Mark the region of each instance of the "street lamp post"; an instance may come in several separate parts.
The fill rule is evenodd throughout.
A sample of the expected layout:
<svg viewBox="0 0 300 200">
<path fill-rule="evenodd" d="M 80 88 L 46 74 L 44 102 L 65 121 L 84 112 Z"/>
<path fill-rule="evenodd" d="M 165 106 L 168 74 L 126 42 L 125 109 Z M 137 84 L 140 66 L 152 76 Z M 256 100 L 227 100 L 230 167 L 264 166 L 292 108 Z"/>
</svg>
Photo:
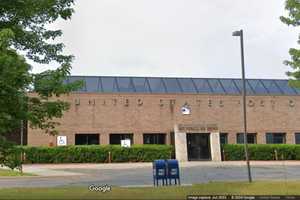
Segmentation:
<svg viewBox="0 0 300 200">
<path fill-rule="evenodd" d="M 20 144 L 22 148 L 21 157 L 21 162 L 20 171 L 22 175 L 23 173 L 23 143 L 24 129 L 23 130 L 24 125 L 24 121 L 22 120 L 21 119 L 20 128 L 21 126 L 20 131 Z"/>
<path fill-rule="evenodd" d="M 244 131 L 244 148 L 246 161 L 247 165 L 248 177 L 249 182 L 252 182 L 252 180 L 250 164 L 248 151 L 247 132 L 247 124 L 246 105 L 246 90 L 245 73 L 244 54 L 243 34 L 243 30 L 238 30 L 240 31 L 236 31 L 231 35 L 235 36 L 239 36 L 240 37 L 241 53 L 241 58 L 242 76 L 242 82 L 243 88 L 242 92 L 243 100 L 243 113 Z"/>
</svg>

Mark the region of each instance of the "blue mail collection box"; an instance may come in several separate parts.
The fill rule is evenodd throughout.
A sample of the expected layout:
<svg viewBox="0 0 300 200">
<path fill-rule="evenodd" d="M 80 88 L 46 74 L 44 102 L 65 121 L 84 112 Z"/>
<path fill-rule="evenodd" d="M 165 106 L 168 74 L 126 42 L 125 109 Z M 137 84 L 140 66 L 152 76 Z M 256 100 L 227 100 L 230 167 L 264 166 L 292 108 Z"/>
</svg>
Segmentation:
<svg viewBox="0 0 300 200">
<path fill-rule="evenodd" d="M 163 181 L 162 182 L 162 186 L 163 185 L 167 184 L 167 176 L 166 165 L 166 161 L 164 160 L 155 160 L 153 163 L 153 177 L 154 185 L 159 185 L 159 180 Z"/>
<path fill-rule="evenodd" d="M 167 177 L 169 181 L 170 186 L 172 183 L 172 181 L 173 179 L 176 185 L 178 181 L 179 186 L 180 184 L 180 176 L 179 165 L 178 160 L 174 159 L 170 159 L 166 161 L 167 175 Z"/>
</svg>

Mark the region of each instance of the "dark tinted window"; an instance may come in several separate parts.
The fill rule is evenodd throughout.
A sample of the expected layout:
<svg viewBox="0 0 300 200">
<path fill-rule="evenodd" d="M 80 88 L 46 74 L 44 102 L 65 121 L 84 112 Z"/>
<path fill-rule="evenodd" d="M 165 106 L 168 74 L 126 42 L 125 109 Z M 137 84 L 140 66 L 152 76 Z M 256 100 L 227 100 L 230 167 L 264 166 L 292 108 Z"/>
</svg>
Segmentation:
<svg viewBox="0 0 300 200">
<path fill-rule="evenodd" d="M 220 142 L 221 146 L 223 144 L 228 144 L 228 134 L 226 133 L 220 133 Z"/>
<path fill-rule="evenodd" d="M 300 133 L 295 133 L 295 144 L 300 144 Z"/>
<path fill-rule="evenodd" d="M 266 133 L 266 143 L 269 144 L 282 144 L 286 143 L 286 134 L 284 133 Z"/>
<path fill-rule="evenodd" d="M 256 137 L 256 133 L 247 133 L 247 143 L 250 144 L 256 144 L 257 142 Z M 239 144 L 243 144 L 244 142 L 244 133 L 237 133 L 237 143 Z"/>
<path fill-rule="evenodd" d="M 75 145 L 91 145 L 100 144 L 99 139 L 99 134 L 75 134 Z"/>
<path fill-rule="evenodd" d="M 165 144 L 166 138 L 166 134 L 143 134 L 143 143 L 146 144 Z"/>
<path fill-rule="evenodd" d="M 121 140 L 130 139 L 131 143 L 132 146 L 133 142 L 133 134 L 110 134 L 110 144 L 121 144 Z"/>
</svg>

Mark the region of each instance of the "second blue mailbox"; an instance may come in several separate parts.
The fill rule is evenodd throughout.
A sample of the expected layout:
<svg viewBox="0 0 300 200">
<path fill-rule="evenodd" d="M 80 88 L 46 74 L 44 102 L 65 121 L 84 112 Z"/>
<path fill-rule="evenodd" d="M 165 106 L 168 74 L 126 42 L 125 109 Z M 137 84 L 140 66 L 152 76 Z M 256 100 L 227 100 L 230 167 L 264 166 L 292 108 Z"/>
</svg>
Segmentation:
<svg viewBox="0 0 300 200">
<path fill-rule="evenodd" d="M 170 186 L 172 183 L 172 181 L 173 179 L 176 185 L 178 181 L 179 186 L 180 184 L 180 178 L 179 167 L 178 160 L 174 159 L 170 159 L 166 161 L 167 171 L 167 177 L 169 181 Z"/>
</svg>

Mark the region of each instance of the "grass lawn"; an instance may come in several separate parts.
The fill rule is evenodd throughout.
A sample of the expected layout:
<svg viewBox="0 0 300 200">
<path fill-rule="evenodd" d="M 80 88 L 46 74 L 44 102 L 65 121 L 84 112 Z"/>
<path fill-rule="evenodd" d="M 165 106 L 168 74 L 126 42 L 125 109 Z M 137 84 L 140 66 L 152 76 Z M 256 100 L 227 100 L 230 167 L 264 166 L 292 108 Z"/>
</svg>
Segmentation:
<svg viewBox="0 0 300 200">
<path fill-rule="evenodd" d="M 300 181 L 293 181 L 285 182 L 274 181 L 270 182 L 255 182 L 250 184 L 245 182 L 218 182 L 188 186 L 176 187 L 178 186 L 172 186 L 155 188 L 151 187 L 129 188 L 112 187 L 110 192 L 103 193 L 88 190 L 88 187 L 72 187 L 50 188 L 31 188 L 9 189 L 0 189 L 0 199 L 53 199 L 51 200 L 60 199 L 132 199 L 130 200 L 139 199 L 186 199 L 186 195 L 226 195 L 224 194 L 236 195 L 300 195 Z"/>
<path fill-rule="evenodd" d="M 0 169 L 0 177 L 3 176 L 35 176 L 32 174 L 28 173 L 24 173 L 22 174 L 18 171 L 8 170 L 4 169 Z"/>
</svg>

